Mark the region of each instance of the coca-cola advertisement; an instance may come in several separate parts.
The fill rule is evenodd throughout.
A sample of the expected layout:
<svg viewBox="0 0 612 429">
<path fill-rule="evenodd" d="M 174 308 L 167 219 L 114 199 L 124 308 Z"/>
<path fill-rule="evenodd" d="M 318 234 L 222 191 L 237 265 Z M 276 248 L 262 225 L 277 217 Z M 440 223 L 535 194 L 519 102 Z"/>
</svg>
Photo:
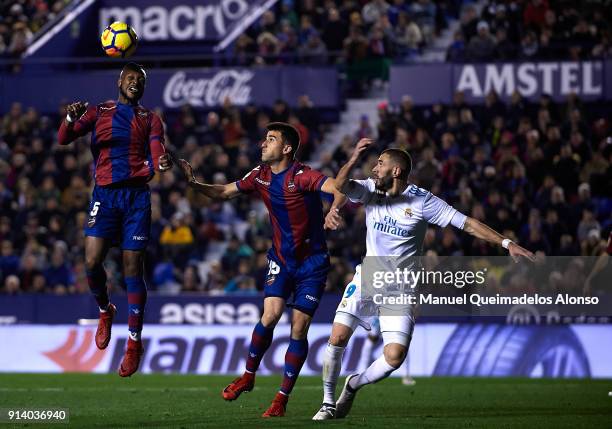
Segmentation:
<svg viewBox="0 0 612 429">
<path fill-rule="evenodd" d="M 247 105 L 251 100 L 253 72 L 246 70 L 241 71 L 231 69 L 229 70 L 220 70 L 210 77 L 203 77 L 199 76 L 190 78 L 186 72 L 179 71 L 172 75 L 165 85 L 163 94 L 164 106 L 172 108 L 187 104 L 197 107 L 215 106 L 221 104 L 225 98 L 231 99 L 234 105 Z"/>
<path fill-rule="evenodd" d="M 165 109 L 178 109 L 185 104 L 189 104 L 199 109 L 209 110 L 221 105 L 227 97 L 234 105 L 243 106 L 249 103 L 270 107 L 277 99 L 282 99 L 294 107 L 301 95 L 308 95 L 316 108 L 337 108 L 339 103 L 338 75 L 336 69 L 324 67 L 293 67 L 279 66 L 254 69 L 234 68 L 172 69 L 156 69 L 149 72 L 142 104 L 149 108 L 161 107 Z M 56 113 L 60 100 L 82 100 L 95 104 L 117 97 L 116 83 L 118 71 L 90 71 L 92 72 L 41 74 L 28 75 L 26 84 L 23 75 L 4 75 L 0 77 L 0 109 L 7 111 L 11 102 L 19 101 L 44 113 Z"/>
</svg>

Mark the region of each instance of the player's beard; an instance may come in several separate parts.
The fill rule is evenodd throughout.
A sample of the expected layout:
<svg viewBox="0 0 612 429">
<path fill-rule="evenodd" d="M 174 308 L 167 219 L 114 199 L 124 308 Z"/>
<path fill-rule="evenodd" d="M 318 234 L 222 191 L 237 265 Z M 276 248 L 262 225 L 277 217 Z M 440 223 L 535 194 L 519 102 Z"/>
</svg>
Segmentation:
<svg viewBox="0 0 612 429">
<path fill-rule="evenodd" d="M 376 184 L 375 186 L 377 190 L 383 191 L 385 192 L 390 189 L 393 185 L 393 177 L 389 176 L 385 177 L 379 178 L 374 179 Z"/>
</svg>

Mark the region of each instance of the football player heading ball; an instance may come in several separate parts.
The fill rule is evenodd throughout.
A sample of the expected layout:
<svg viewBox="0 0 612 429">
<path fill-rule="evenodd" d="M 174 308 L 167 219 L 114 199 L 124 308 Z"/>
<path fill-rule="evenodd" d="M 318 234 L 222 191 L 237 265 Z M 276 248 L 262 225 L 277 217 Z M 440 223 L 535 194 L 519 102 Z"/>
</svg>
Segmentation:
<svg viewBox="0 0 612 429">
<path fill-rule="evenodd" d="M 141 335 L 147 291 L 143 276 L 143 256 L 149 239 L 151 219 L 150 193 L 147 183 L 157 171 L 168 171 L 172 166 L 169 155 L 165 153 L 163 125 L 158 115 L 138 104 L 144 93 L 147 75 L 143 67 L 134 63 L 128 63 L 123 67 L 117 82 L 119 93 L 117 101 L 109 101 L 91 106 L 80 101 L 68 105 L 66 118 L 61 124 L 58 134 L 58 143 L 63 146 L 91 132 L 91 147 L 95 168 L 94 174 L 95 184 L 89 210 L 89 216 L 85 231 L 85 261 L 89 286 L 100 309 L 99 323 L 95 338 L 96 346 L 104 350 L 110 342 L 112 322 L 117 307 L 110 303 L 106 285 L 106 273 L 102 264 L 109 248 L 118 244 L 123 252 L 123 279 L 127 292 L 129 308 L 128 315 L 129 338 L 126 353 L 118 370 L 121 377 L 131 376 L 138 368 L 143 351 L 141 340 Z"/>
</svg>

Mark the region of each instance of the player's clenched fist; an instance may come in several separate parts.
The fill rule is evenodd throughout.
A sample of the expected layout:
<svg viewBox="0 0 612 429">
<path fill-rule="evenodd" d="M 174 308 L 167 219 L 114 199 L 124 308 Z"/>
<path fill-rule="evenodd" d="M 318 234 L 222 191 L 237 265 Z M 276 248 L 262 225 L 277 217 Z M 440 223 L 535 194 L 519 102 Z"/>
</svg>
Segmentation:
<svg viewBox="0 0 612 429">
<path fill-rule="evenodd" d="M 166 171 L 172 168 L 173 165 L 171 157 L 167 153 L 162 155 L 159 158 L 159 170 L 162 172 Z"/>
<path fill-rule="evenodd" d="M 339 209 L 332 207 L 326 216 L 324 222 L 324 229 L 336 230 L 342 226 L 343 226 L 343 219 L 340 214 Z"/>
<path fill-rule="evenodd" d="M 66 119 L 68 123 L 72 123 L 76 121 L 81 118 L 86 111 L 88 106 L 88 102 L 77 101 L 77 102 L 67 105 L 67 115 Z"/>
</svg>

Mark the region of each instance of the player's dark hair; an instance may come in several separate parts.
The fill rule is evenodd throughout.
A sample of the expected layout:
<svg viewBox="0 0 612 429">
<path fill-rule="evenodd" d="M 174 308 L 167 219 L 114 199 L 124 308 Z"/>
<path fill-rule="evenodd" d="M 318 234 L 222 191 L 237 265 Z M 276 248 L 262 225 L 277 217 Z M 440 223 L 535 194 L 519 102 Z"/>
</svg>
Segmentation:
<svg viewBox="0 0 612 429">
<path fill-rule="evenodd" d="M 291 125 L 287 123 L 281 122 L 272 122 L 267 125 L 267 131 L 278 131 L 280 132 L 284 142 L 290 145 L 292 149 L 293 157 L 296 154 L 300 144 L 300 137 L 299 133 L 296 128 Z"/>
<path fill-rule="evenodd" d="M 125 71 L 132 71 L 137 72 L 143 75 L 145 79 L 147 78 L 147 74 L 143 66 L 134 62 L 128 62 L 123 68 L 121 72 L 122 75 Z"/>
<path fill-rule="evenodd" d="M 390 157 L 392 161 L 396 162 L 400 167 L 402 169 L 402 173 L 398 179 L 407 180 L 412 168 L 412 160 L 410 156 L 407 151 L 400 149 L 394 148 L 390 148 L 383 151 L 381 155 L 386 154 Z"/>
</svg>

